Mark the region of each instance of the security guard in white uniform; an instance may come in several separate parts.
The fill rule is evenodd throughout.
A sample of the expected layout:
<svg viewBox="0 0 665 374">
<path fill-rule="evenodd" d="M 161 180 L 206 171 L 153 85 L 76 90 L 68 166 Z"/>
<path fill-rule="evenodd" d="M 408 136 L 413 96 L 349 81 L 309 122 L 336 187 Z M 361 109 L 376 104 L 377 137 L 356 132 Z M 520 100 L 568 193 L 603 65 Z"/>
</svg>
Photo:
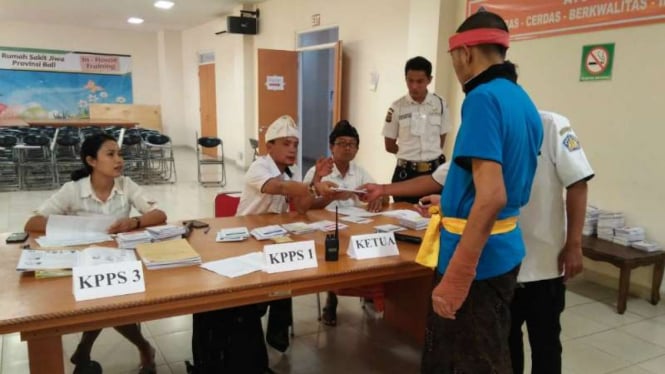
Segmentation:
<svg viewBox="0 0 665 374">
<path fill-rule="evenodd" d="M 524 361 L 522 326 L 526 322 L 531 350 L 532 372 L 542 374 L 561 373 L 561 360 L 562 346 L 560 340 L 561 325 L 560 316 L 565 306 L 565 280 L 573 277 L 583 270 L 581 241 L 587 201 L 587 182 L 595 176 L 578 139 L 567 118 L 552 112 L 540 111 L 544 133 L 543 143 L 529 202 L 522 210 L 520 220 L 526 251 L 517 279 L 518 283 L 511 306 L 512 327 L 509 340 L 513 373 L 523 373 Z M 565 189 L 565 201 L 562 193 Z"/>
<path fill-rule="evenodd" d="M 445 163 L 445 158 L 442 153 L 446 135 L 449 130 L 447 105 L 444 99 L 433 93 L 428 92 L 427 87 L 431 82 L 432 64 L 426 59 L 419 56 L 408 60 L 405 66 L 405 77 L 408 90 L 408 94 L 395 101 L 388 110 L 382 132 L 385 139 L 385 150 L 397 155 L 397 164 L 393 175 L 392 182 L 397 182 L 432 173 L 439 165 Z M 404 197 L 392 196 L 395 201 L 405 201 L 413 203 L 418 202 L 418 197 Z"/>
</svg>

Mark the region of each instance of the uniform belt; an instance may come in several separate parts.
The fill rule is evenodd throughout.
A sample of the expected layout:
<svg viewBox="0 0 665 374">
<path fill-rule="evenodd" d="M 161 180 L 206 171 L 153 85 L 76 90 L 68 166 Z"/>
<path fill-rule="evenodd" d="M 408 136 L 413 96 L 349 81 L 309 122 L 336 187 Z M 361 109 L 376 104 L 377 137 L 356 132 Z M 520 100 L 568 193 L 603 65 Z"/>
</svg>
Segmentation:
<svg viewBox="0 0 665 374">
<path fill-rule="evenodd" d="M 412 161 L 401 159 L 397 159 L 397 166 L 421 173 L 435 170 L 437 167 L 445 162 L 445 156 L 442 155 L 437 158 L 433 160 L 427 161 Z"/>
<path fill-rule="evenodd" d="M 441 217 L 441 224 L 442 228 L 451 233 L 459 235 L 462 235 L 467 223 L 467 219 L 448 217 Z M 491 235 L 503 234 L 514 230 L 517 226 L 518 217 L 511 217 L 495 221 L 495 222 L 492 228 Z"/>
</svg>

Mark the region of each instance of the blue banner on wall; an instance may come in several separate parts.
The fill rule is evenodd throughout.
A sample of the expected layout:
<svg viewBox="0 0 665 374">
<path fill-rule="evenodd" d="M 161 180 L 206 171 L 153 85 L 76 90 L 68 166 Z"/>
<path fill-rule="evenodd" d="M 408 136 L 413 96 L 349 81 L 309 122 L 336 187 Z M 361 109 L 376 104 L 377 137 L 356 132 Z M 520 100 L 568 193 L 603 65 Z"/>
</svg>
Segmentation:
<svg viewBox="0 0 665 374">
<path fill-rule="evenodd" d="M 89 105 L 96 103 L 110 103 L 129 104 L 133 102 L 132 89 L 131 60 L 130 56 L 109 55 L 75 52 L 9 48 L 0 48 L 0 118 L 49 119 L 69 119 L 89 118 Z"/>
</svg>

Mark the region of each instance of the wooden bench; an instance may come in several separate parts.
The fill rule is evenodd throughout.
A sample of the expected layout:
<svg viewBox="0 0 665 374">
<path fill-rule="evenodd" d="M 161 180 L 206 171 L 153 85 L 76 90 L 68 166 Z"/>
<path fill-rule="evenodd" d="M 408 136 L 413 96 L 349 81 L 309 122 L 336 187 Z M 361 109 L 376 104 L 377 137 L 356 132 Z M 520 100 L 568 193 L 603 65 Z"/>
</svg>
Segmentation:
<svg viewBox="0 0 665 374">
<path fill-rule="evenodd" d="M 662 281 L 665 264 L 665 252 L 645 252 L 594 237 L 584 237 L 582 244 L 583 255 L 595 261 L 601 261 L 610 263 L 620 269 L 619 292 L 617 306 L 617 312 L 622 315 L 626 309 L 627 298 L 629 290 L 631 272 L 633 268 L 652 265 L 654 266 L 652 282 L 651 297 L 650 301 L 654 306 L 660 301 L 660 288 Z"/>
</svg>

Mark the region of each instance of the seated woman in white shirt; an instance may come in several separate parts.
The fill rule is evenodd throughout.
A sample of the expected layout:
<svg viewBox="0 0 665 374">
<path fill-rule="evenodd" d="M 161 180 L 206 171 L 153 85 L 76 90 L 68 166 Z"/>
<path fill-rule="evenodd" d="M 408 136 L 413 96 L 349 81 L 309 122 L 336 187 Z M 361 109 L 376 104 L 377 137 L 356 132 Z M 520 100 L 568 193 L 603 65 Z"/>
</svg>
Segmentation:
<svg viewBox="0 0 665 374">
<path fill-rule="evenodd" d="M 165 213 L 157 208 L 155 201 L 146 196 L 141 188 L 129 178 L 122 176 L 123 162 L 118 144 L 114 138 L 104 133 L 88 137 L 83 143 L 81 149 L 81 158 L 84 167 L 72 173 L 72 181 L 68 182 L 37 209 L 36 215 L 30 218 L 25 225 L 25 232 L 45 232 L 49 215 L 111 215 L 118 218 L 108 229 L 109 233 L 127 232 L 145 227 L 164 223 L 166 219 Z M 142 335 L 138 324 L 123 325 L 114 328 L 137 347 L 140 353 L 141 367 L 140 374 L 155 373 L 154 349 Z M 90 352 L 95 341 L 101 330 L 85 331 L 78 346 L 70 361 L 78 367 L 74 372 L 101 371 L 100 365 L 90 359 Z M 141 216 L 129 217 L 132 207 L 140 212 Z"/>
</svg>

